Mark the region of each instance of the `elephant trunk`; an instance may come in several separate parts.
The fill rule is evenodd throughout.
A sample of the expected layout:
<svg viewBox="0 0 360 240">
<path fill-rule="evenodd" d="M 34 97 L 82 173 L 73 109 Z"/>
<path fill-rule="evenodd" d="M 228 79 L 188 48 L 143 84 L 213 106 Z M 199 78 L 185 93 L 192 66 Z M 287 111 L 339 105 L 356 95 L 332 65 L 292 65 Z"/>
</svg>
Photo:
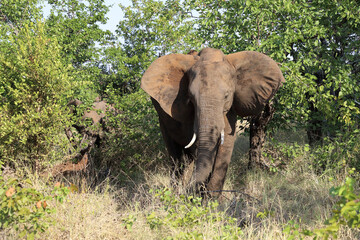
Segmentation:
<svg viewBox="0 0 360 240">
<path fill-rule="evenodd" d="M 211 173 L 213 169 L 215 159 L 219 145 L 224 142 L 224 119 L 222 111 L 218 113 L 212 108 L 208 111 L 203 111 L 199 114 L 198 135 L 198 147 L 197 158 L 193 177 L 196 185 L 201 185 L 206 183 L 209 178 Z"/>
<path fill-rule="evenodd" d="M 195 166 L 194 178 L 195 178 L 196 185 L 202 184 L 206 182 L 212 170 L 214 163 L 214 161 L 218 144 L 218 139 L 215 139 L 213 135 L 208 133 L 209 132 L 199 132 L 198 143 L 198 147 L 197 158 Z"/>
</svg>

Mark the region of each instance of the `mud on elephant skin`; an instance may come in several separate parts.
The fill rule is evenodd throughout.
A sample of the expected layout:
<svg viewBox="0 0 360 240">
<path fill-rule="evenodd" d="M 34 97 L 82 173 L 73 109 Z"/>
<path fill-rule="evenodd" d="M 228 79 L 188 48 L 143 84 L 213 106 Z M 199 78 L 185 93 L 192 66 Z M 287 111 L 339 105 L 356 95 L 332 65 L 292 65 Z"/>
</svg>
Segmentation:
<svg viewBox="0 0 360 240">
<path fill-rule="evenodd" d="M 219 195 L 219 190 L 222 190 L 227 170 L 233 149 L 236 132 L 235 128 L 237 116 L 244 117 L 259 115 L 265 106 L 285 80 L 276 62 L 266 55 L 256 52 L 246 51 L 225 55 L 221 50 L 206 48 L 198 52 L 192 52 L 186 55 L 182 54 L 172 54 L 161 57 L 154 61 L 142 76 L 141 86 L 151 97 L 154 106 L 158 113 L 161 131 L 169 153 L 174 162 L 179 166 L 184 166 L 184 159 L 194 160 L 194 169 L 188 187 L 198 189 L 204 187 L 215 196 Z"/>
</svg>

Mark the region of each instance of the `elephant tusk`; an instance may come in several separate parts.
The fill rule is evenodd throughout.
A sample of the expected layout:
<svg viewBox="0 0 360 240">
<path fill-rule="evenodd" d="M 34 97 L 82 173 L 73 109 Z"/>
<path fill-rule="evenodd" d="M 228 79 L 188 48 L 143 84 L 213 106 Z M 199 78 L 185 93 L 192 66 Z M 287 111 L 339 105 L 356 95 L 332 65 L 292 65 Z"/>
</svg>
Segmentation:
<svg viewBox="0 0 360 240">
<path fill-rule="evenodd" d="M 191 141 L 190 142 L 186 147 L 185 145 L 185 149 L 190 148 L 192 146 L 196 139 L 196 135 L 194 132 L 194 134 Z"/>
<path fill-rule="evenodd" d="M 223 145 L 224 141 L 224 130 L 222 130 L 221 133 L 221 145 Z"/>
</svg>

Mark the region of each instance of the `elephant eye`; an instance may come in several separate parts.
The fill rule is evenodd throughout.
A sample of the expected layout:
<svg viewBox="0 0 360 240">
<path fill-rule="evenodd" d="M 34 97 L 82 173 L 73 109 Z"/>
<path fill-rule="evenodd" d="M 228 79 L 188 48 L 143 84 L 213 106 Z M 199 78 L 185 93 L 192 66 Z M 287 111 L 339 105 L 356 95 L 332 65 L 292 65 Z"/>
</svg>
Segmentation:
<svg viewBox="0 0 360 240">
<path fill-rule="evenodd" d="M 229 92 L 226 92 L 225 95 L 225 99 L 228 99 L 229 96 Z"/>
</svg>

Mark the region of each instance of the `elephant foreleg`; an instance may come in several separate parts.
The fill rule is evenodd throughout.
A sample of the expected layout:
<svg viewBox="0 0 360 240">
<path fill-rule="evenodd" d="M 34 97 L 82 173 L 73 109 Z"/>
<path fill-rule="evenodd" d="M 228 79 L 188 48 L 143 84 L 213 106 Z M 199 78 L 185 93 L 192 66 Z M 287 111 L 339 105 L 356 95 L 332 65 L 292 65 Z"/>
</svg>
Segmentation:
<svg viewBox="0 0 360 240">
<path fill-rule="evenodd" d="M 167 149 L 170 156 L 170 165 L 172 169 L 172 171 L 175 175 L 177 178 L 179 174 L 179 163 L 181 162 L 183 153 L 182 152 L 182 147 L 171 138 L 167 132 L 164 125 L 160 119 L 160 125 L 163 138 Z"/>
<path fill-rule="evenodd" d="M 207 189 L 209 190 L 211 195 L 216 197 L 220 195 L 225 181 L 225 177 L 227 172 L 228 166 L 230 162 L 235 140 L 236 136 L 236 132 L 235 128 L 236 122 L 236 115 L 233 111 L 229 111 L 225 118 L 225 127 L 224 131 L 225 133 L 224 140 L 224 144 L 220 145 L 217 153 L 213 169 L 210 179 L 207 185 Z"/>
</svg>

